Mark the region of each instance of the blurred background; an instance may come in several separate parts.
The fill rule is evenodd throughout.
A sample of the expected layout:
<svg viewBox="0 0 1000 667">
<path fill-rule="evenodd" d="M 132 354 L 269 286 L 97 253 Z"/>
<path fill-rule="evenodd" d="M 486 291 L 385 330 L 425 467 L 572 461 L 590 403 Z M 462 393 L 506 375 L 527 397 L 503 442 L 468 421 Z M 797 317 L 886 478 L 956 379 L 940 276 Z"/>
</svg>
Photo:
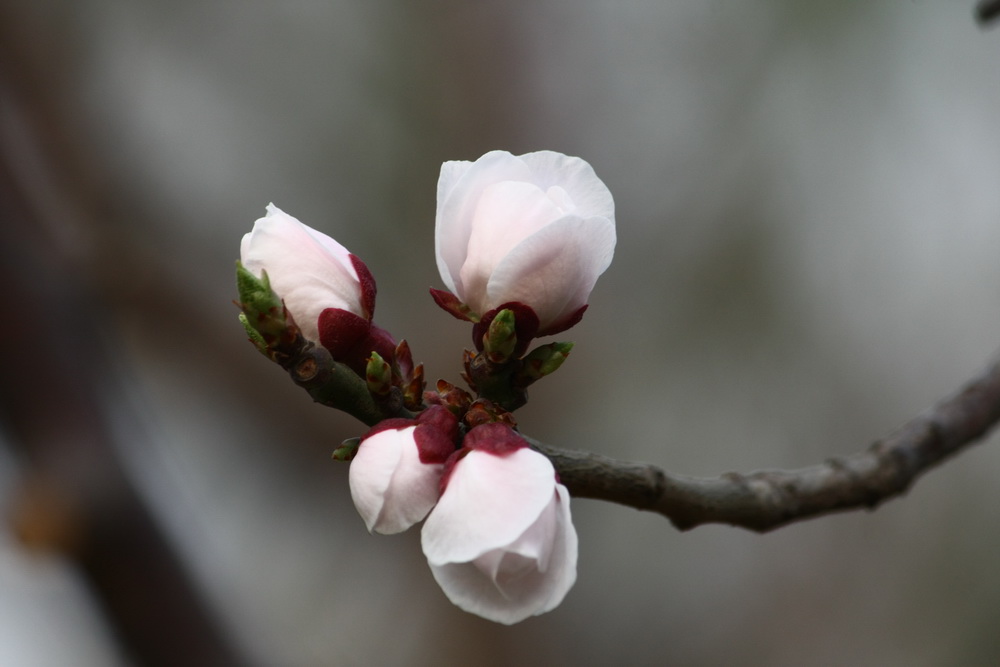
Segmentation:
<svg viewBox="0 0 1000 667">
<path fill-rule="evenodd" d="M 588 159 L 616 197 L 619 242 L 615 262 L 597 285 L 586 319 L 565 336 L 578 344 L 562 371 L 538 385 L 518 419 L 524 431 L 549 443 L 654 463 L 687 475 L 798 467 L 857 451 L 960 386 L 1000 350 L 1000 31 L 977 28 L 970 3 L 646 1 L 202 2 L 7 0 L 0 2 L 0 331 L 0 656 L 2 665 L 832 665 L 951 665 L 1000 663 L 1000 437 L 995 433 L 878 510 L 822 518 L 763 535 L 715 525 L 680 534 L 659 516 L 585 499 L 572 505 L 581 545 L 578 583 L 559 609 L 511 628 L 454 609 L 437 587 L 420 552 L 418 531 L 392 538 L 368 535 L 350 500 L 345 466 L 329 460 L 332 448 L 365 427 L 315 403 L 247 344 L 232 304 L 238 244 L 269 201 L 337 239 L 366 261 L 380 286 L 376 322 L 410 343 L 430 375 L 457 382 L 469 328 L 435 308 L 426 288 L 442 286 L 432 255 L 435 188 L 440 163 L 503 148 L 516 154 L 546 148 Z"/>
</svg>

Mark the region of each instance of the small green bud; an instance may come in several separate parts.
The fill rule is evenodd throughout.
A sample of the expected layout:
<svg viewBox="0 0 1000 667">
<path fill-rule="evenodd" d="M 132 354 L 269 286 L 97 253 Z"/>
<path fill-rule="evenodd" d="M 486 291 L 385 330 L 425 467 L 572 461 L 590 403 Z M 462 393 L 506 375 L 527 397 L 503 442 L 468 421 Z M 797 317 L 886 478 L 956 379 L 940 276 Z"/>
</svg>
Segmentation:
<svg viewBox="0 0 1000 667">
<path fill-rule="evenodd" d="M 501 364 L 509 360 L 517 344 L 516 326 L 514 312 L 509 309 L 504 309 L 498 313 L 490 324 L 487 332 L 483 338 L 484 352 L 492 363 Z"/>
<path fill-rule="evenodd" d="M 278 338 L 282 337 L 288 327 L 287 314 L 281 299 L 272 289 L 266 271 L 262 271 L 261 278 L 257 277 L 243 266 L 241 262 L 237 261 L 237 288 L 239 296 L 239 305 L 246 317 L 248 324 L 258 331 L 265 339 L 269 337 Z"/>
<path fill-rule="evenodd" d="M 339 461 L 351 461 L 356 455 L 360 442 L 360 437 L 355 437 L 344 440 L 333 452 L 332 459 Z"/>
<path fill-rule="evenodd" d="M 372 351 L 371 356 L 368 360 L 366 371 L 366 378 L 369 390 L 373 395 L 382 397 L 386 396 L 390 393 L 392 386 L 392 373 L 390 364 L 385 361 L 377 352 Z"/>
<path fill-rule="evenodd" d="M 526 387 L 545 376 L 555 372 L 567 358 L 574 344 L 570 342 L 554 342 L 537 347 L 527 354 L 522 360 L 522 365 L 515 376 L 514 381 L 518 386 Z"/>
<path fill-rule="evenodd" d="M 244 327 L 250 341 L 263 355 L 270 357 L 267 344 L 265 340 L 257 330 L 252 327 L 246 317 L 245 313 L 241 312 L 238 316 L 239 320 Z"/>
</svg>

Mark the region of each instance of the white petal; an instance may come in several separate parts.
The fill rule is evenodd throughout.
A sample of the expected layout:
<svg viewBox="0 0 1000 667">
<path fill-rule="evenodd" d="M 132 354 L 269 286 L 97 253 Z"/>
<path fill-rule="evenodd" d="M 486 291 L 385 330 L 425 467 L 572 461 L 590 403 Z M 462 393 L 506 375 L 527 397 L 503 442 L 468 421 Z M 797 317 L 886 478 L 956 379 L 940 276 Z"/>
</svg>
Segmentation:
<svg viewBox="0 0 1000 667">
<path fill-rule="evenodd" d="M 569 496 L 564 486 L 558 485 L 545 510 L 525 536 L 506 549 L 493 550 L 468 563 L 431 564 L 432 574 L 451 601 L 462 609 L 500 623 L 511 624 L 548 611 L 559 605 L 575 582 L 578 544 L 569 509 Z"/>
<path fill-rule="evenodd" d="M 523 240 L 565 214 L 543 190 L 532 184 L 521 182 L 505 181 L 487 187 L 480 197 L 474 215 L 472 230 L 468 244 L 468 254 L 460 272 L 461 281 L 464 287 L 464 301 L 480 313 L 488 311 L 499 303 L 487 303 L 487 284 L 495 268 L 513 248 Z"/>
<path fill-rule="evenodd" d="M 350 467 L 349 478 L 352 498 L 369 531 L 387 534 L 402 532 L 425 517 L 437 500 L 442 464 L 422 464 L 413 434 L 415 426 L 403 429 L 382 431 L 363 441 Z"/>
<path fill-rule="evenodd" d="M 435 237 L 435 245 L 437 265 L 443 281 L 459 298 L 464 300 L 464 290 L 459 273 L 467 255 L 472 222 L 480 195 L 487 186 L 503 181 L 530 181 L 530 171 L 524 162 L 505 151 L 493 151 L 484 155 L 474 163 L 460 162 L 445 162 L 439 179 Z"/>
<path fill-rule="evenodd" d="M 341 308 L 362 316 L 358 277 L 346 249 L 333 239 L 307 226 L 270 204 L 266 216 L 257 220 L 251 232 L 244 236 L 241 243 L 241 262 L 249 270 L 260 277 L 262 269 L 267 271 L 273 289 L 283 300 L 307 339 L 318 341 L 318 314 L 327 308 Z"/>
<path fill-rule="evenodd" d="M 610 264 L 616 240 L 614 224 L 606 218 L 581 219 L 573 214 L 546 226 L 520 243 L 496 265 L 487 287 L 486 303 L 492 308 L 509 301 L 519 301 L 531 306 L 539 317 L 542 329 L 585 304 L 598 278 Z"/>
<path fill-rule="evenodd" d="M 577 213 L 582 217 L 604 217 L 614 222 L 614 204 L 612 196 L 606 185 L 598 178 L 590 164 L 580 158 L 568 156 L 552 151 L 539 151 L 519 156 L 530 168 L 532 181 L 545 191 L 552 186 L 559 186 L 565 190 L 575 205 Z"/>
<path fill-rule="evenodd" d="M 453 470 L 446 489 L 425 523 L 422 532 L 423 551 L 432 565 L 440 565 L 451 562 L 468 562 L 495 548 L 504 547 L 512 543 L 533 524 L 551 499 L 555 485 L 554 470 L 549 460 L 537 452 L 524 448 L 503 457 L 479 451 L 472 451 L 458 462 Z"/>
</svg>

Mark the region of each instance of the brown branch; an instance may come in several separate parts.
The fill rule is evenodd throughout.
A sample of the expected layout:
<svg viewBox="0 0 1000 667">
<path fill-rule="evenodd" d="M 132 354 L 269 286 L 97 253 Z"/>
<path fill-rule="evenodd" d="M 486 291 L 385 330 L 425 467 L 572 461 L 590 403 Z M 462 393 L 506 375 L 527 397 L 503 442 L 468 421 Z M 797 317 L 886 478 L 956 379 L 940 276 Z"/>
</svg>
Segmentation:
<svg viewBox="0 0 1000 667">
<path fill-rule="evenodd" d="M 748 474 L 728 473 L 716 478 L 699 478 L 673 474 L 648 464 L 621 461 L 585 452 L 560 449 L 532 441 L 533 445 L 552 460 L 564 484 L 573 496 L 600 499 L 663 514 L 679 529 L 687 530 L 706 523 L 722 523 L 764 532 L 792 523 L 826 514 L 864 508 L 872 509 L 888 499 L 904 493 L 921 474 L 984 436 L 1000 419 L 1000 358 L 965 387 L 862 452 L 797 470 L 756 471 Z"/>
<path fill-rule="evenodd" d="M 1000 0 L 980 0 L 977 4 L 975 9 L 976 19 L 981 26 L 986 27 L 995 21 L 1000 17 Z"/>
</svg>

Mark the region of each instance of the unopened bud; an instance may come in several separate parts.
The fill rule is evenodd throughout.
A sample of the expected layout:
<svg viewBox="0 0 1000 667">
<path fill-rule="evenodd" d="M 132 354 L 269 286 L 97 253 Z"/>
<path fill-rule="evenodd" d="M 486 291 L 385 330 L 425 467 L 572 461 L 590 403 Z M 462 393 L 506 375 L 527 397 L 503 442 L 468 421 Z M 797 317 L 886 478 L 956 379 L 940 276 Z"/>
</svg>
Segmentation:
<svg viewBox="0 0 1000 667">
<path fill-rule="evenodd" d="M 244 327 L 250 341 L 260 352 L 266 356 L 270 357 L 267 343 L 258 331 L 251 326 L 244 312 L 240 312 L 238 316 L 239 320 Z"/>
<path fill-rule="evenodd" d="M 391 366 L 376 352 L 372 351 L 371 356 L 368 360 L 366 371 L 366 378 L 369 390 L 373 395 L 382 397 L 386 396 L 390 393 L 392 386 L 392 375 Z"/>
<path fill-rule="evenodd" d="M 510 412 L 498 406 L 489 400 L 480 398 L 473 402 L 464 416 L 463 421 L 468 428 L 471 429 L 482 424 L 500 422 L 512 427 L 516 427 L 516 421 Z"/>
<path fill-rule="evenodd" d="M 440 398 L 440 404 L 444 406 L 457 417 L 461 418 L 472 402 L 472 396 L 466 391 L 442 379 L 438 379 L 436 386 L 437 392 Z"/>
<path fill-rule="evenodd" d="M 492 363 L 501 364 L 507 361 L 513 353 L 518 341 L 517 336 L 515 318 L 513 311 L 509 309 L 503 309 L 495 316 L 483 337 L 483 346 L 484 352 Z"/>
<path fill-rule="evenodd" d="M 403 386 L 403 394 L 404 406 L 411 410 L 418 411 L 423 408 L 423 397 L 425 386 L 423 364 L 419 364 L 414 368 L 409 381 Z"/>
<path fill-rule="evenodd" d="M 537 347 L 527 354 L 522 360 L 522 365 L 515 375 L 514 382 L 521 387 L 526 387 L 545 376 L 555 372 L 562 364 L 568 356 L 574 344 L 570 342 L 554 342 Z"/>
<path fill-rule="evenodd" d="M 360 442 L 360 437 L 354 437 L 343 441 L 340 446 L 333 451 L 332 458 L 338 461 L 351 461 L 356 455 Z"/>
<path fill-rule="evenodd" d="M 262 270 L 261 277 L 257 277 L 237 261 L 237 286 L 239 297 L 239 306 L 245 315 L 248 324 L 261 334 L 265 340 L 269 337 L 280 338 L 287 328 L 287 319 L 285 309 L 279 296 L 271 288 L 267 272 Z"/>
</svg>

